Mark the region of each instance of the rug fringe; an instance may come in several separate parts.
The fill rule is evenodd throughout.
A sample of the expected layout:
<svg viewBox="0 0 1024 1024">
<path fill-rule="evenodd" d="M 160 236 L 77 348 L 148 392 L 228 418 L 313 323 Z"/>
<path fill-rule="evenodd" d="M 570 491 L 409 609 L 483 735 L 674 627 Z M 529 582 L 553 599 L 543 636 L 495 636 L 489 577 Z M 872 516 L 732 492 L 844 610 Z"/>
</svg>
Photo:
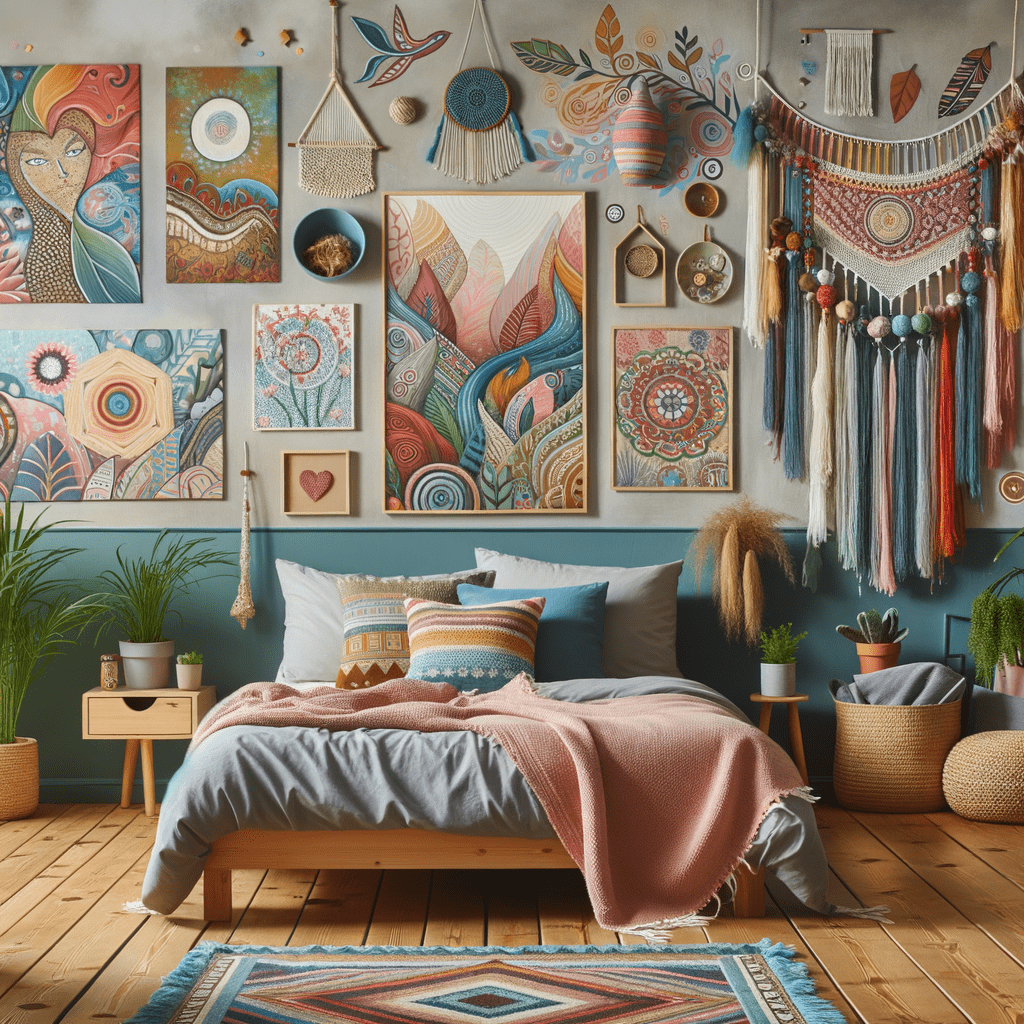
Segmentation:
<svg viewBox="0 0 1024 1024">
<path fill-rule="evenodd" d="M 772 944 L 768 938 L 762 940 L 760 953 L 772 971 L 783 985 L 786 994 L 806 1020 L 815 1024 L 845 1024 L 846 1018 L 832 1003 L 815 994 L 814 982 L 805 963 L 795 960 L 796 951 L 793 947 L 778 943 Z"/>
</svg>

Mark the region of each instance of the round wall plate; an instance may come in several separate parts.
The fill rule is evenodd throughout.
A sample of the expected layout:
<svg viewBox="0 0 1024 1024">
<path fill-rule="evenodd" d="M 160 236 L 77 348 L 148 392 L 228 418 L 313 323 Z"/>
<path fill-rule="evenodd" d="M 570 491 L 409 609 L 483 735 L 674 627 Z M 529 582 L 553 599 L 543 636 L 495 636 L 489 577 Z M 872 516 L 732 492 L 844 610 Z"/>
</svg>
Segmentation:
<svg viewBox="0 0 1024 1024">
<path fill-rule="evenodd" d="M 1006 473 L 999 481 L 999 492 L 1003 499 L 1010 503 L 1017 504 L 1024 502 L 1024 473 L 1014 471 Z"/>
<path fill-rule="evenodd" d="M 606 207 L 605 214 L 606 218 L 609 222 L 616 223 L 622 221 L 625 215 L 624 208 L 619 204 L 611 204 Z"/>
</svg>

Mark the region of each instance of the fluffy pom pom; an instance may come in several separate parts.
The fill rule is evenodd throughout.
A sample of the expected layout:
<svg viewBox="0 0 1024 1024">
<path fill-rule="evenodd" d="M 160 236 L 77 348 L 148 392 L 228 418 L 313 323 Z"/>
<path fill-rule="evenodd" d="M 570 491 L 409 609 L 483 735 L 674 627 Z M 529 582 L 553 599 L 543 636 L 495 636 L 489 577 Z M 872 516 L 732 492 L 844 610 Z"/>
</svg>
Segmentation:
<svg viewBox="0 0 1024 1024">
<path fill-rule="evenodd" d="M 816 295 L 816 299 L 819 305 L 824 309 L 829 309 L 836 305 L 838 299 L 838 295 L 835 288 L 830 284 L 822 284 L 817 288 Z"/>
<path fill-rule="evenodd" d="M 891 333 L 891 323 L 888 317 L 879 315 L 875 317 L 868 323 L 867 332 L 872 338 L 881 339 Z"/>
<path fill-rule="evenodd" d="M 798 285 L 801 291 L 808 292 L 814 292 L 818 287 L 817 281 L 813 274 L 809 273 L 803 273 L 798 280 Z"/>
<path fill-rule="evenodd" d="M 745 168 L 748 164 L 754 141 L 754 113 L 752 105 L 748 105 L 739 115 L 733 129 L 733 146 L 730 156 L 730 161 L 733 165 Z"/>
<path fill-rule="evenodd" d="M 795 231 L 790 231 L 785 238 L 785 244 L 787 249 L 794 252 L 802 248 L 803 241 L 801 235 Z"/>
<path fill-rule="evenodd" d="M 930 333 L 932 324 L 931 316 L 924 312 L 919 312 L 913 316 L 911 321 L 913 330 L 920 335 L 926 335 Z"/>
<path fill-rule="evenodd" d="M 843 324 L 848 323 L 854 319 L 856 315 L 856 307 L 854 303 L 848 299 L 839 302 L 836 306 L 836 316 Z"/>
<path fill-rule="evenodd" d="M 768 128 L 762 124 L 758 124 L 754 127 L 753 134 L 756 141 L 762 143 L 768 139 L 769 135 Z"/>
<path fill-rule="evenodd" d="M 990 225 L 982 229 L 981 234 L 982 238 L 987 241 L 993 241 L 997 239 L 999 235 L 998 229 L 995 227 Z"/>
<path fill-rule="evenodd" d="M 817 279 L 820 285 L 832 285 L 835 277 L 834 273 L 827 269 L 823 268 L 817 272 Z"/>
<path fill-rule="evenodd" d="M 911 318 L 904 314 L 900 314 L 892 319 L 891 323 L 892 333 L 901 338 L 905 338 L 911 333 L 912 327 Z"/>
<path fill-rule="evenodd" d="M 959 292 L 949 292 L 945 298 L 946 306 L 951 308 L 955 311 L 957 309 L 963 304 L 964 298 Z"/>
<path fill-rule="evenodd" d="M 961 276 L 961 286 L 963 290 L 969 294 L 977 292 L 981 285 L 981 278 L 979 274 L 974 271 L 969 271 Z"/>
</svg>

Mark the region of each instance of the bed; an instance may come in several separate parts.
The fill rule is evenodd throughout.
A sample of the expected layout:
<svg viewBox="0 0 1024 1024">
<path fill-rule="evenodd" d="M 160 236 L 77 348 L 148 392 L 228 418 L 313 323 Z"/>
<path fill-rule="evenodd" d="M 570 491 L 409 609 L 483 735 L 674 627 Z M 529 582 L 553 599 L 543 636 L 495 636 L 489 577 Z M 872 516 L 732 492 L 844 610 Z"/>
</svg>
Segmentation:
<svg viewBox="0 0 1024 1024">
<path fill-rule="evenodd" d="M 381 869 L 426 868 L 572 868 L 576 864 L 556 835 L 543 805 L 502 745 L 474 732 L 419 732 L 378 728 L 341 732 L 298 726 L 234 725 L 213 734 L 192 750 L 167 790 L 141 898 L 147 909 L 170 914 L 203 875 L 205 916 L 212 921 L 231 918 L 231 871 L 245 867 Z M 697 698 L 746 722 L 741 711 L 713 688 L 681 678 L 674 662 L 676 565 L 623 570 L 628 576 L 601 582 L 600 600 L 612 613 L 612 631 L 598 615 L 598 675 L 537 681 L 538 695 L 567 704 L 605 703 L 670 694 Z M 825 914 L 836 909 L 826 902 L 827 865 L 806 793 L 786 795 L 769 809 L 735 876 L 734 912 L 740 916 L 763 916 L 763 872 L 777 878 L 808 906 Z M 285 657 L 278 680 L 296 689 L 317 685 L 340 654 L 329 650 L 322 665 L 300 664 L 301 658 L 315 657 L 338 622 L 310 621 L 310 609 L 334 615 L 324 584 L 340 587 L 335 576 L 286 563 L 278 566 L 287 607 Z M 568 635 L 573 664 L 594 665 L 593 651 L 583 651 L 595 626 L 593 602 L 555 643 L 564 652 Z M 643 649 L 654 645 L 664 655 L 667 620 L 660 622 L 656 589 L 671 595 L 671 663 Z M 537 637 L 538 675 L 564 675 L 567 667 L 544 665 Z M 503 579 L 485 581 L 513 586 L 521 581 L 508 571 Z M 552 580 L 529 578 L 525 589 L 536 589 Z M 633 642 L 623 645 L 619 628 L 626 629 Z M 359 679 L 367 677 L 367 660 L 358 666 Z M 478 552 L 478 565 L 494 554 Z M 569 586 L 592 587 L 575 578 Z M 667 672 L 634 671 L 654 667 Z"/>
</svg>

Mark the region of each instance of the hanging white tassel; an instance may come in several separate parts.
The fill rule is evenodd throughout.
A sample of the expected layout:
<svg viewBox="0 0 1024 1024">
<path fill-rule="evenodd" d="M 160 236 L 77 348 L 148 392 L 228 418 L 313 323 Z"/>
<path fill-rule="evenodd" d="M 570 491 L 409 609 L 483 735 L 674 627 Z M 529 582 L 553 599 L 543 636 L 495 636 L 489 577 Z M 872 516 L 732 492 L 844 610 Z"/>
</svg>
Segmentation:
<svg viewBox="0 0 1024 1024">
<path fill-rule="evenodd" d="M 817 546 L 827 540 L 828 524 L 828 507 L 833 475 L 833 401 L 834 387 L 832 330 L 833 316 L 827 309 L 822 312 L 818 326 L 816 363 L 811 388 L 811 429 L 809 449 L 809 504 L 807 537 L 808 543 Z"/>
<path fill-rule="evenodd" d="M 874 116 L 872 92 L 873 35 L 872 30 L 825 29 L 826 41 L 826 88 L 824 109 L 826 113 L 839 116 Z"/>
<path fill-rule="evenodd" d="M 760 268 L 764 255 L 764 248 L 768 241 L 767 209 L 765 191 L 765 154 L 762 146 L 755 143 L 747 169 L 747 211 L 743 326 L 751 343 L 758 348 L 763 348 L 766 342 L 766 333 L 763 326 L 761 280 Z"/>
</svg>

